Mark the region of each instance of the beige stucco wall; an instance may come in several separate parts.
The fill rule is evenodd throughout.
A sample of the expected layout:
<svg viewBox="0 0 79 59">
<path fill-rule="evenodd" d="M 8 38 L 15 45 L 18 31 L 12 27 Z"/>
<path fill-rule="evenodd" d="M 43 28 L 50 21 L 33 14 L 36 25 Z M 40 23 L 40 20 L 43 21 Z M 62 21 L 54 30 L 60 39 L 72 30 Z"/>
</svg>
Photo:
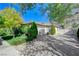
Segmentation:
<svg viewBox="0 0 79 59">
<path fill-rule="evenodd" d="M 48 27 L 38 27 L 38 33 L 43 32 L 41 33 L 45 34 L 49 32 L 50 28 Z M 43 30 L 44 31 L 42 31 L 42 30 Z"/>
</svg>

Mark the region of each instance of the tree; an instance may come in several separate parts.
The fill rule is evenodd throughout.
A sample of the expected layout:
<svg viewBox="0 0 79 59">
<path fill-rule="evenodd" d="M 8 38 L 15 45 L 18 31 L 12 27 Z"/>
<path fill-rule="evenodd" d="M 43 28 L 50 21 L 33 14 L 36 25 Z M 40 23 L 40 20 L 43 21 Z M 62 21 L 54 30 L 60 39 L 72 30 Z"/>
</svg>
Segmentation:
<svg viewBox="0 0 79 59">
<path fill-rule="evenodd" d="M 70 4 L 64 5 L 66 4 L 59 4 L 49 5 L 51 4 L 47 5 L 50 6 L 49 11 L 51 12 L 48 13 L 49 19 L 50 20 L 54 20 L 60 23 L 62 23 L 65 17 L 68 16 L 71 10 L 71 5 Z"/>
<path fill-rule="evenodd" d="M 44 14 L 46 14 L 47 13 L 50 23 L 54 23 L 51 21 L 55 21 L 61 24 L 65 23 L 64 22 L 64 20 L 67 16 L 71 16 L 71 10 L 74 8 L 79 8 L 79 4 L 67 3 L 69 4 L 65 3 L 67 4 L 63 3 L 55 3 L 51 4 L 47 3 L 49 4 L 44 4 L 40 3 L 39 5 L 40 5 L 41 8 L 40 9 L 41 11 L 40 12 Z M 32 3 L 21 3 L 19 4 L 18 4 L 20 8 L 21 12 L 21 13 L 25 14 L 23 13 L 28 12 L 25 10 L 29 10 L 35 7 L 39 7 L 37 5 L 39 4 Z M 16 5 L 16 4 L 15 3 L 15 5 Z"/>
<path fill-rule="evenodd" d="M 25 34 L 27 35 L 29 39 L 27 39 L 27 41 L 31 41 L 36 38 L 37 38 L 38 34 L 38 31 L 37 26 L 35 22 L 32 22 L 30 29 L 29 27 L 28 33 Z"/>
<path fill-rule="evenodd" d="M 5 26 L 3 25 L 5 20 L 1 14 L 0 16 L 0 28 L 3 27 Z"/>
<path fill-rule="evenodd" d="M 11 28 L 15 26 L 16 27 L 21 26 L 19 25 L 23 23 L 23 22 L 21 17 L 19 13 L 15 11 L 17 10 L 9 8 L 4 8 L 6 9 L 0 11 L 0 13 L 3 17 L 5 20 L 3 25 L 5 25 L 5 27 Z M 2 20 L 3 20 L 3 19 L 2 18 Z"/>
<path fill-rule="evenodd" d="M 79 8 L 79 4 L 75 4 L 69 3 L 68 4 L 62 3 L 55 3 L 51 4 L 47 4 L 46 8 L 42 8 L 42 12 L 45 13 L 47 13 L 49 20 L 52 25 L 53 21 L 55 21 L 63 25 L 64 21 L 64 20 L 67 16 L 71 16 L 72 14 L 71 15 L 71 10 L 74 8 Z"/>
<path fill-rule="evenodd" d="M 36 3 L 20 3 L 16 4 L 18 3 L 13 3 L 12 5 L 12 3 L 8 6 L 11 8 L 13 7 L 11 6 L 17 5 L 21 8 L 18 9 L 20 10 L 20 14 L 23 14 L 27 12 L 27 10 L 29 10 L 33 9 L 36 5 Z"/>
</svg>

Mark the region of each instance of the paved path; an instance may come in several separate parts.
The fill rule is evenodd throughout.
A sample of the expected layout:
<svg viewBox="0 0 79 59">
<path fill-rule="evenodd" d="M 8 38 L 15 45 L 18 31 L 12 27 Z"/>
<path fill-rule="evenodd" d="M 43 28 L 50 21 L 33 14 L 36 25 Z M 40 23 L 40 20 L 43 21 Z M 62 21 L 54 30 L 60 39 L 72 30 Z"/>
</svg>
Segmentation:
<svg viewBox="0 0 79 59">
<path fill-rule="evenodd" d="M 38 36 L 37 39 L 34 40 L 34 41 L 21 45 L 16 47 L 16 49 L 20 51 L 23 55 L 28 56 L 79 56 L 79 43 L 76 39 L 75 37 L 67 35 L 59 35 L 55 36 L 57 35 L 53 36 L 43 35 L 42 36 Z"/>
<path fill-rule="evenodd" d="M 20 51 L 24 56 L 61 56 L 66 54 L 63 53 L 61 51 L 59 52 L 60 51 L 55 49 L 55 47 L 54 47 L 54 40 L 55 40 L 55 38 L 53 38 L 51 39 L 49 36 L 43 35 L 43 36 L 39 36 L 37 37 L 38 38 L 32 41 L 32 42 L 29 42 L 22 45 L 20 45 L 15 47 L 17 50 Z M 54 39 L 54 40 L 53 39 Z M 61 53 L 60 52 L 61 52 Z"/>
<path fill-rule="evenodd" d="M 15 48 L 11 46 L 5 41 L 3 41 L 3 45 L 0 45 L 0 56 L 19 56 L 20 54 L 20 52 L 15 49 Z"/>
<path fill-rule="evenodd" d="M 68 56 L 79 56 L 79 41 L 77 40 L 78 39 L 72 36 L 64 35 L 60 35 L 56 36 L 52 36 L 57 39 L 55 40 L 60 42 L 61 43 L 56 43 L 55 45 L 56 49 L 60 50 L 61 51 Z M 57 45 L 56 46 L 56 44 L 57 44 Z"/>
</svg>

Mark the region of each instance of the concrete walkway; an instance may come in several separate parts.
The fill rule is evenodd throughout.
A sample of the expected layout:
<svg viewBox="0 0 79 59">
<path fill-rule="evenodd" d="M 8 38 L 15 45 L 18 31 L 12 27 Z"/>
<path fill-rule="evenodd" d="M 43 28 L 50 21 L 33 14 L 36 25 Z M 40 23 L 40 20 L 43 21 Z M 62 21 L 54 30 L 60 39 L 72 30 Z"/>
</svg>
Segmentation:
<svg viewBox="0 0 79 59">
<path fill-rule="evenodd" d="M 2 45 L 0 45 L 0 56 L 19 56 L 20 55 L 20 51 L 19 53 L 15 48 L 11 46 L 5 41 L 4 40 Z"/>
</svg>

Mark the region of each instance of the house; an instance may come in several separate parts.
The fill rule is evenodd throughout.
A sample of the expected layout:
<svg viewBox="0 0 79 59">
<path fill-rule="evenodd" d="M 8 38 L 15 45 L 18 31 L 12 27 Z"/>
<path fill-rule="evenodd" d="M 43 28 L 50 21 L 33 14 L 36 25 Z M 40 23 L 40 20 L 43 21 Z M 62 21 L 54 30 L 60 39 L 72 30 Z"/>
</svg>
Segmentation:
<svg viewBox="0 0 79 59">
<path fill-rule="evenodd" d="M 51 25 L 50 24 L 38 23 L 37 22 L 38 32 L 38 33 L 42 35 L 42 34 L 46 34 L 50 31 Z"/>
<path fill-rule="evenodd" d="M 38 34 L 42 35 L 43 34 L 47 34 L 50 30 L 51 24 L 39 23 L 36 22 L 38 30 Z M 31 21 L 30 23 L 26 23 L 30 25 L 31 25 Z"/>
</svg>

